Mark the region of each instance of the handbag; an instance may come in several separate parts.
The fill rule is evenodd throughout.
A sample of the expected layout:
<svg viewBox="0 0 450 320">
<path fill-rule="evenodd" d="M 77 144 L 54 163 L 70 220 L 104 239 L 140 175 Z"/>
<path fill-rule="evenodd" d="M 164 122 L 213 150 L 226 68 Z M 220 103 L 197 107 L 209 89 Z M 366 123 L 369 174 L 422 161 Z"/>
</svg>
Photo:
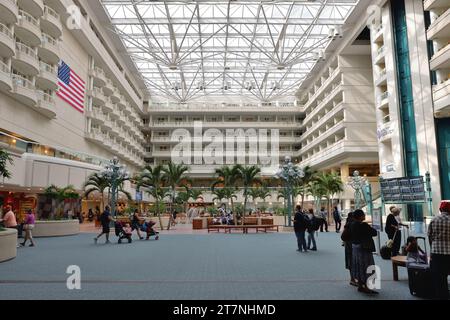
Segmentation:
<svg viewBox="0 0 450 320">
<path fill-rule="evenodd" d="M 347 227 L 344 227 L 343 233 L 341 235 L 341 240 L 345 242 L 347 242 L 351 241 L 351 238 L 350 229 L 347 225 Z"/>
</svg>

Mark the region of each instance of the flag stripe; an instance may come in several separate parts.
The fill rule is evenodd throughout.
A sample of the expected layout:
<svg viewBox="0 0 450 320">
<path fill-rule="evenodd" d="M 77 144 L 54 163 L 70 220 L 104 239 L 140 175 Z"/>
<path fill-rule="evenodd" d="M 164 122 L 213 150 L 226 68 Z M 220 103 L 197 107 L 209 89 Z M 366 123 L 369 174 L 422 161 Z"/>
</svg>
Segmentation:
<svg viewBox="0 0 450 320">
<path fill-rule="evenodd" d="M 69 100 L 75 105 L 73 106 L 79 109 L 83 109 L 84 108 L 83 104 L 82 104 L 75 100 L 69 95 L 64 91 L 58 91 L 57 93 L 61 96 L 63 96 Z"/>
<path fill-rule="evenodd" d="M 70 88 L 64 83 L 63 82 L 59 82 L 59 85 L 64 88 L 66 88 L 66 90 L 61 90 L 70 94 L 74 99 L 75 100 L 79 102 L 80 104 L 84 104 L 84 101 L 83 96 L 78 93 Z"/>
<path fill-rule="evenodd" d="M 65 97 L 61 92 L 58 92 L 56 93 L 58 97 L 59 97 L 67 103 L 74 107 L 74 109 L 75 109 L 80 112 L 83 113 L 84 113 L 84 109 L 77 107 L 76 108 L 76 104 L 73 103 L 70 99 Z"/>
<path fill-rule="evenodd" d="M 72 107 L 78 111 L 84 114 L 85 92 L 86 94 L 85 85 L 85 81 L 74 72 L 65 62 L 61 60 L 59 64 L 58 71 L 58 77 L 59 81 L 58 84 L 57 96 L 67 103 Z"/>
</svg>

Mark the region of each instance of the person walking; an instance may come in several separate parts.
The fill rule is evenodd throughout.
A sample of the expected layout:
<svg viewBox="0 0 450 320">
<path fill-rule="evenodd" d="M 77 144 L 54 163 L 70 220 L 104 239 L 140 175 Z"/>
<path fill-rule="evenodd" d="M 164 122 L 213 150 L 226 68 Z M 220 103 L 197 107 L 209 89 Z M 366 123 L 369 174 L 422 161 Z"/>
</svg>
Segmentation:
<svg viewBox="0 0 450 320">
<path fill-rule="evenodd" d="M 25 222 L 24 223 L 25 236 L 24 240 L 21 244 L 21 246 L 25 246 L 28 240 L 32 243 L 28 246 L 32 247 L 36 246 L 35 245 L 32 234 L 32 230 L 34 229 L 35 223 L 35 216 L 34 212 L 31 209 L 26 212 Z"/>
<path fill-rule="evenodd" d="M 101 215 L 100 217 L 100 221 L 102 228 L 102 232 L 96 237 L 94 239 L 95 244 L 97 244 L 99 238 L 104 234 L 106 238 L 106 242 L 104 243 L 108 244 L 112 242 L 109 241 L 110 227 L 110 222 L 114 219 L 111 217 L 110 208 L 109 206 L 106 206 L 104 211 Z"/>
<path fill-rule="evenodd" d="M 377 231 L 365 222 L 365 214 L 362 210 L 358 210 L 354 211 L 353 216 L 354 221 L 350 225 L 350 235 L 352 246 L 352 254 L 351 273 L 353 279 L 357 280 L 358 286 L 358 291 L 368 294 L 378 294 L 378 292 L 367 287 L 367 280 L 369 279 L 368 268 L 375 265 L 373 254 L 376 250 L 374 240 L 373 242 L 373 237 L 377 236 Z"/>
<path fill-rule="evenodd" d="M 328 224 L 327 220 L 328 212 L 324 209 L 326 208 L 322 207 L 319 213 L 319 217 L 322 219 L 322 223 L 320 227 L 320 232 L 323 232 L 325 226 L 325 231 L 328 232 Z"/>
<path fill-rule="evenodd" d="M 398 218 L 402 210 L 394 206 L 389 209 L 391 213 L 387 216 L 385 228 L 385 231 L 388 237 L 388 239 L 393 241 L 392 250 L 392 257 L 399 255 L 401 244 L 401 235 L 400 226 L 408 227 L 408 226 L 400 223 Z"/>
<path fill-rule="evenodd" d="M 297 240 L 297 243 L 298 247 L 297 251 L 302 252 L 302 251 L 307 252 L 307 245 L 305 237 L 305 235 L 307 228 L 307 219 L 302 211 L 302 210 L 301 206 L 297 206 L 295 215 L 294 220 L 294 229 Z"/>
<path fill-rule="evenodd" d="M 313 251 L 317 251 L 317 246 L 315 237 L 315 233 L 317 230 L 316 226 L 318 225 L 316 221 L 317 219 L 314 214 L 314 210 L 309 208 L 307 216 L 308 220 L 308 224 L 307 228 L 308 236 L 307 249 Z"/>
<path fill-rule="evenodd" d="M 341 229 L 342 221 L 341 215 L 337 207 L 335 205 L 333 212 L 333 216 L 335 223 L 336 233 L 339 233 Z"/>
<path fill-rule="evenodd" d="M 358 284 L 355 278 L 353 277 L 352 272 L 352 244 L 350 234 L 350 226 L 353 221 L 353 212 L 350 212 L 347 217 L 346 222 L 344 226 L 344 230 L 341 236 L 341 240 L 343 241 L 343 245 L 345 249 L 345 267 L 348 271 L 349 269 L 350 279 L 350 285 L 354 286 L 358 286 Z"/>
<path fill-rule="evenodd" d="M 138 209 L 135 209 L 132 218 L 131 225 L 132 233 L 135 229 L 140 240 L 142 240 L 145 238 L 141 236 L 140 229 L 140 220 L 139 213 Z"/>
<path fill-rule="evenodd" d="M 433 219 L 428 228 L 428 235 L 431 248 L 431 259 L 430 266 L 435 292 L 435 299 L 442 300 L 449 300 L 448 274 L 450 273 L 450 201 L 442 201 L 439 209 L 441 214 Z"/>
</svg>

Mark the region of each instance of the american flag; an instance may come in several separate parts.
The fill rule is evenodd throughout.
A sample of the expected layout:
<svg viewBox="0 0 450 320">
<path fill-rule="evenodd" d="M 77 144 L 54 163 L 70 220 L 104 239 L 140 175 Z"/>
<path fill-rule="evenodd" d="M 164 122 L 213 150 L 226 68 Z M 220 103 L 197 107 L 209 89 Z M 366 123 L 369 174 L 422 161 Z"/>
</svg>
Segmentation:
<svg viewBox="0 0 450 320">
<path fill-rule="evenodd" d="M 58 84 L 59 88 L 56 94 L 63 100 L 78 111 L 84 114 L 85 90 L 85 81 L 82 80 L 65 62 L 61 60 L 58 67 Z"/>
</svg>

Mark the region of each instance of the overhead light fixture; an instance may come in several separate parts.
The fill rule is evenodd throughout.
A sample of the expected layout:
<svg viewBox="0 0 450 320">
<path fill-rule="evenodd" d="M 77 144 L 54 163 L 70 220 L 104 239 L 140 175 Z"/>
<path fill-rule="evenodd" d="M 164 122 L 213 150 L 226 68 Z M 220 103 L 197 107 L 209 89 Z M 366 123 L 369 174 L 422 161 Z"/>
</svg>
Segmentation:
<svg viewBox="0 0 450 320">
<path fill-rule="evenodd" d="M 178 68 L 177 64 L 172 63 L 172 64 L 169 65 L 169 69 L 172 70 L 178 70 Z"/>
<path fill-rule="evenodd" d="M 278 70 L 284 70 L 286 66 L 283 64 L 278 64 L 277 67 Z"/>
</svg>

